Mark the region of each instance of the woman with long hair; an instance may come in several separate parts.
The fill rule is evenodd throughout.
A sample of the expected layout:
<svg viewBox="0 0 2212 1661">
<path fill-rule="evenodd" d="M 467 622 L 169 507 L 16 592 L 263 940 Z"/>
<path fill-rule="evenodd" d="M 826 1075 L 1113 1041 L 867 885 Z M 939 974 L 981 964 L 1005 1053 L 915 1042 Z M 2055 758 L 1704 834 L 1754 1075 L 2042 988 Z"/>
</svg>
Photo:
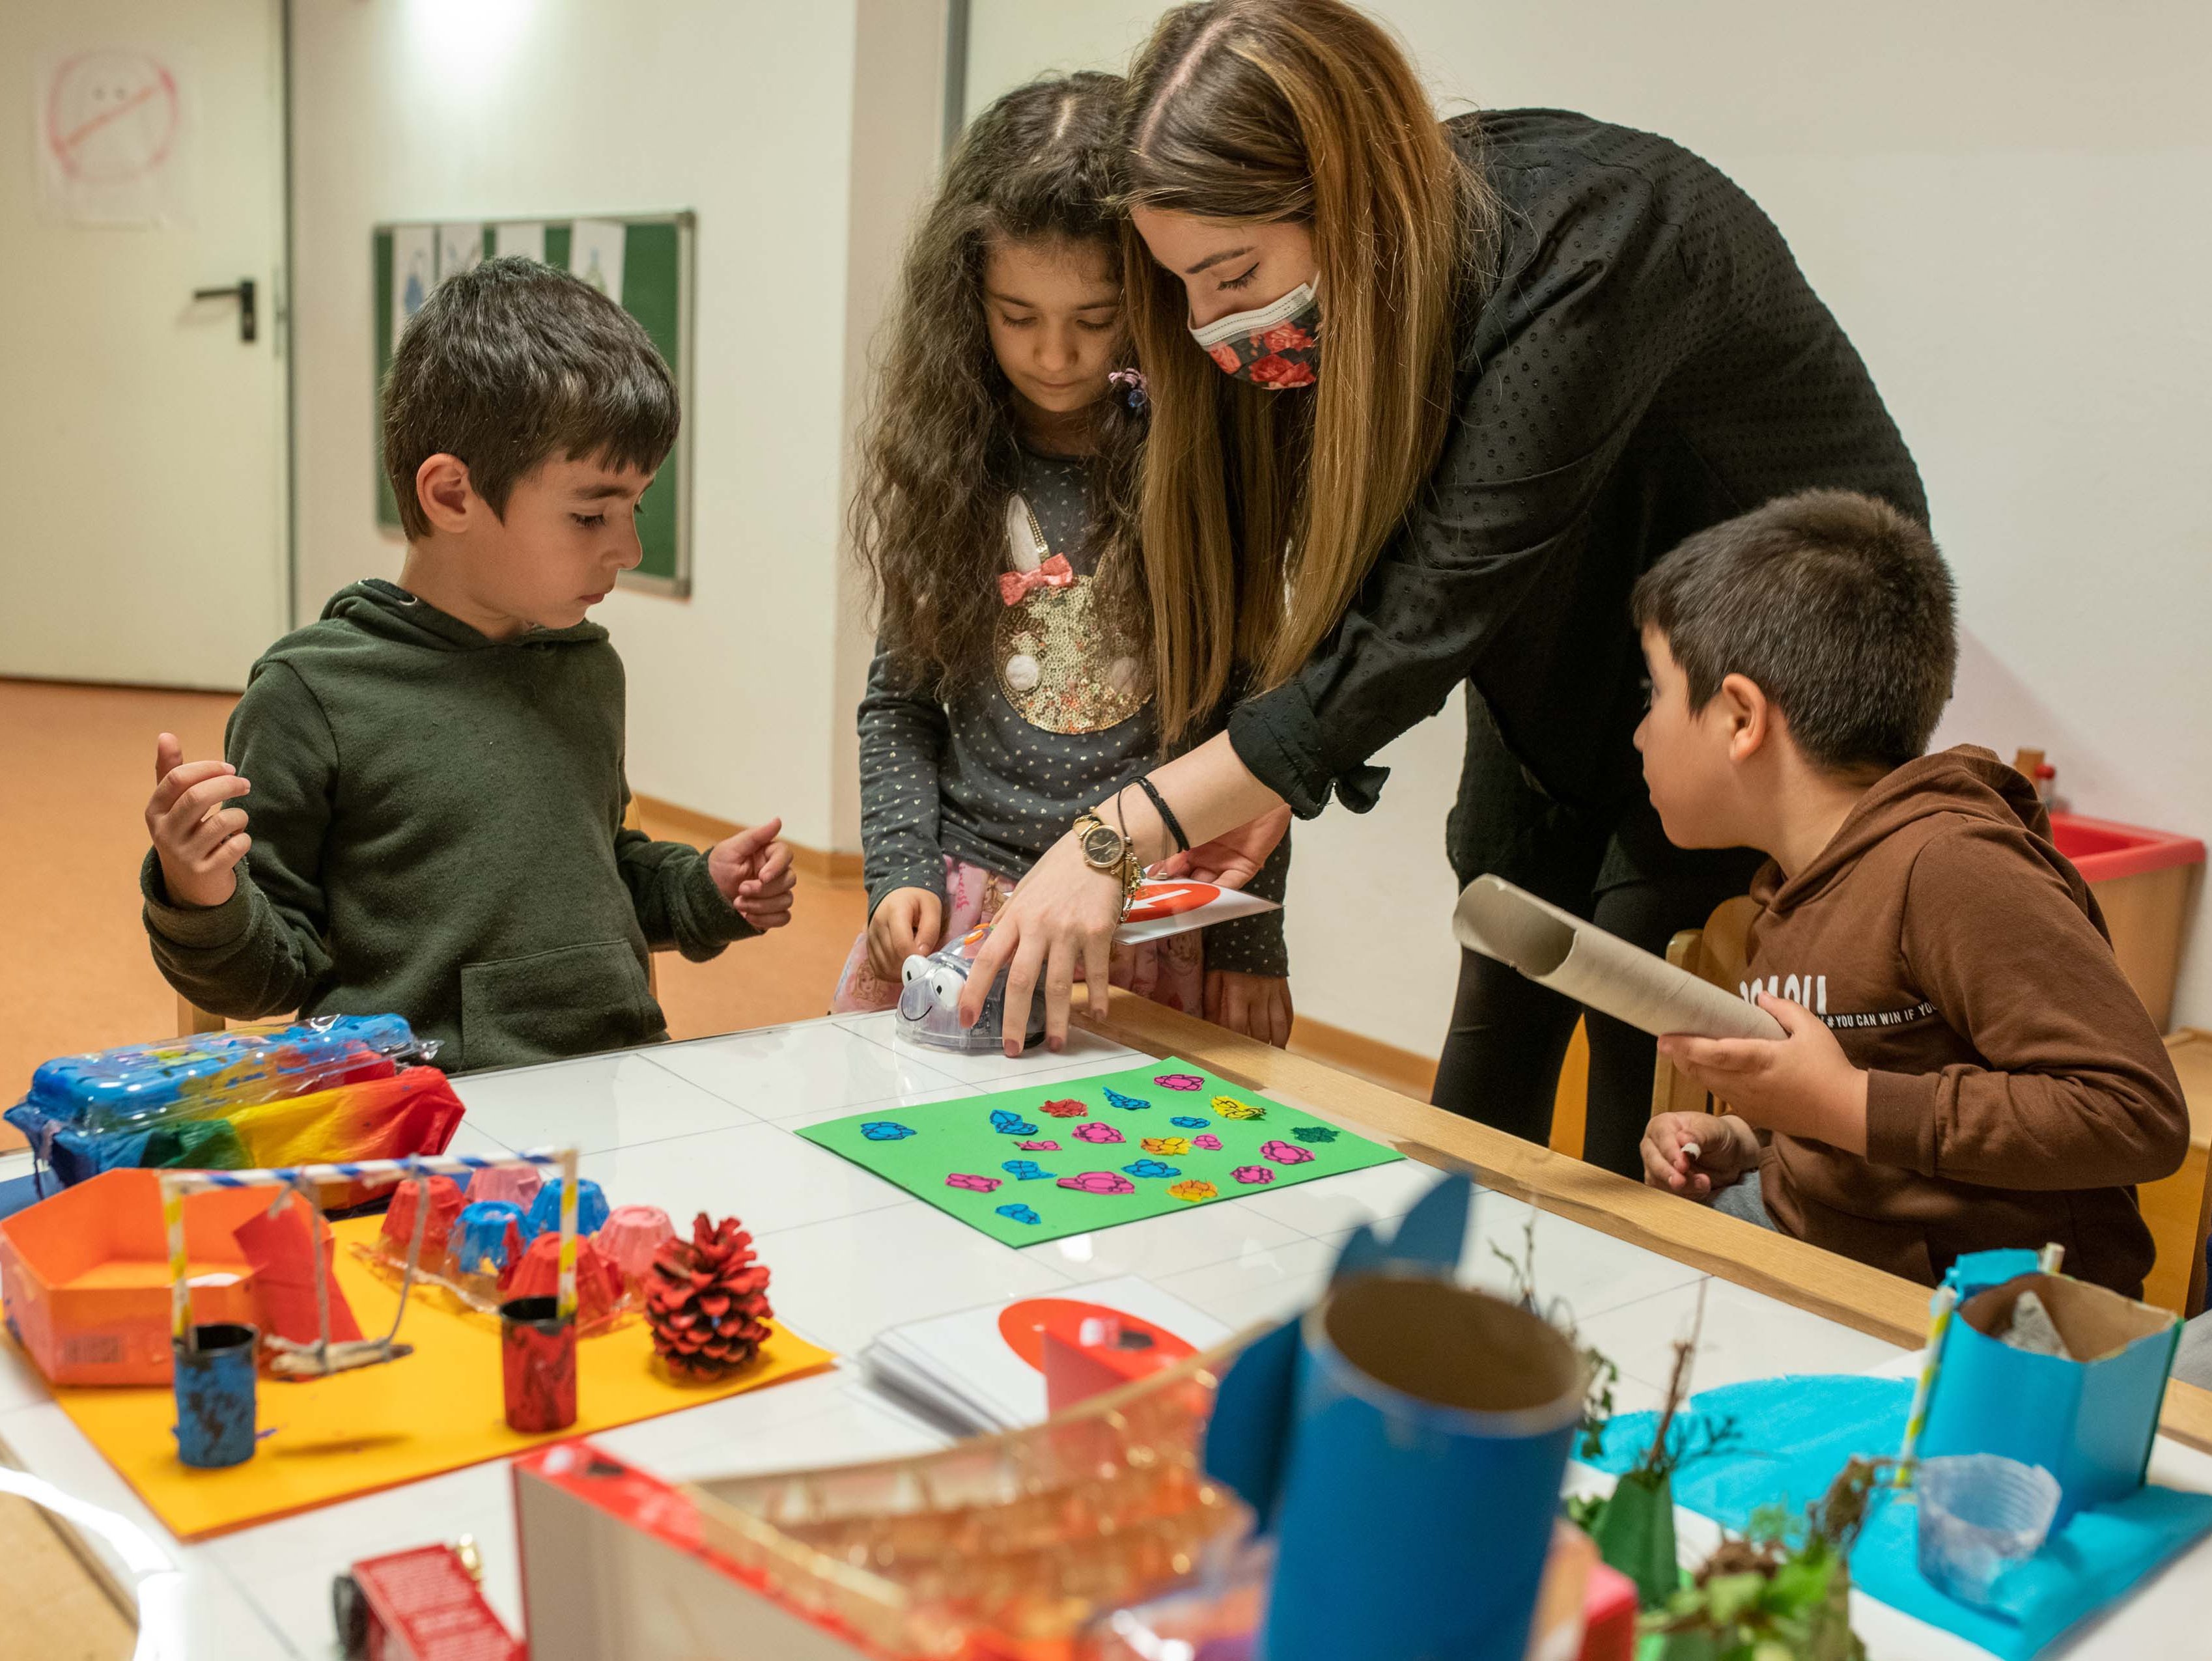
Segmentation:
<svg viewBox="0 0 2212 1661">
<path fill-rule="evenodd" d="M 1128 359 L 1112 177 L 1121 82 L 1089 72 L 1037 81 L 1006 94 L 969 125 L 910 240 L 869 423 L 862 434 L 854 540 L 878 597 L 878 648 L 860 714 L 864 873 L 872 910 L 832 999 L 838 1012 L 890 1008 L 898 999 L 903 964 L 994 916 L 1030 865 L 1089 803 L 1169 755 L 1152 707 L 1147 608 L 1135 545 L 1139 470 L 1147 417 Z M 1286 1042 L 1292 1015 L 1279 911 L 1115 951 L 1102 977 L 1273 1043 Z M 1253 885 L 1279 900 L 1287 846 Z M 1218 714 L 1177 725 L 1184 745 L 1219 728 Z"/>
<path fill-rule="evenodd" d="M 1373 806 L 1385 775 L 1369 757 L 1467 687 L 1468 757 L 1446 839 L 1460 880 L 1492 871 L 1655 950 L 1748 883 L 1755 855 L 1674 850 L 1658 830 L 1631 741 L 1646 694 L 1627 599 L 1637 575 L 1682 537 L 1781 495 L 1822 484 L 1868 491 L 1925 520 L 1918 474 L 1861 360 L 1759 207 L 1713 167 L 1668 141 L 1564 111 L 1495 112 L 1437 122 L 1413 67 L 1382 26 L 1340 0 L 1208 0 L 1168 12 L 1132 67 L 1121 119 L 1125 304 L 1154 411 L 1138 513 L 1158 716 L 1171 734 L 1244 675 L 1258 691 L 1235 708 L 1225 732 L 1155 772 L 1126 802 L 1134 855 L 1148 861 L 1197 841 L 1201 868 L 1247 872 L 1288 816 Z M 1436 1092 L 1439 1104 L 1540 1141 L 1577 1007 L 1468 953 Z M 1044 855 L 977 964 L 975 995 L 1007 965 L 1009 1032 L 1042 985 L 1050 1042 L 1064 1034 L 1073 968 L 1112 934 L 1117 903 L 1103 838 L 1066 839 Z M 1652 1040 L 1592 1012 L 1588 1158 L 1632 1175 L 1652 1078 Z"/>
</svg>

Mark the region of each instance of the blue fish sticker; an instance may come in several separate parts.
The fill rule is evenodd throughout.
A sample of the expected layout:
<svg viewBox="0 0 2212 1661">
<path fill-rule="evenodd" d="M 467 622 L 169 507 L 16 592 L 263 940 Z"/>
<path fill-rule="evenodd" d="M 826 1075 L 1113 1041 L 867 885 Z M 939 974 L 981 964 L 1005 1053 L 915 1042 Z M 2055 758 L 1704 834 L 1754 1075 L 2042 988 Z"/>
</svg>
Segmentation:
<svg viewBox="0 0 2212 1661">
<path fill-rule="evenodd" d="M 997 1110 L 991 1112 L 990 1120 L 994 1130 L 1003 1134 L 1017 1135 L 1034 1135 L 1038 1129 L 1036 1124 L 1024 1120 L 1018 1113 L 1007 1110 Z"/>
<path fill-rule="evenodd" d="M 1295 1127 L 1291 1133 L 1300 1142 L 1310 1144 L 1326 1144 L 1336 1140 L 1340 1133 L 1334 1128 L 1316 1125 Z"/>
<path fill-rule="evenodd" d="M 1181 1175 L 1180 1170 L 1156 1159 L 1140 1159 L 1121 1169 L 1131 1177 L 1146 1178 L 1169 1178 Z"/>
<path fill-rule="evenodd" d="M 1011 1159 L 1002 1163 L 1001 1169 L 1018 1180 L 1024 1181 L 1049 1177 L 1055 1174 L 1043 1169 L 1034 1161 L 1026 1159 Z"/>
<path fill-rule="evenodd" d="M 1124 1095 L 1109 1087 L 1103 1087 L 1103 1092 L 1109 1105 L 1125 1110 L 1148 1110 L 1151 1105 L 1149 1101 Z"/>
<path fill-rule="evenodd" d="M 996 1214 L 1019 1223 L 1034 1226 L 1041 1223 L 1041 1216 L 1027 1204 L 1013 1203 L 995 1208 Z"/>
<path fill-rule="evenodd" d="M 1172 1118 L 1170 1123 L 1176 1127 L 1191 1129 L 1204 1129 L 1209 1125 L 1210 1121 L 1203 1117 L 1180 1116 Z"/>
<path fill-rule="evenodd" d="M 864 1137 L 872 1141 L 893 1141 L 910 1137 L 917 1134 L 914 1129 L 899 1123 L 886 1121 L 866 1122 L 860 1128 Z"/>
</svg>

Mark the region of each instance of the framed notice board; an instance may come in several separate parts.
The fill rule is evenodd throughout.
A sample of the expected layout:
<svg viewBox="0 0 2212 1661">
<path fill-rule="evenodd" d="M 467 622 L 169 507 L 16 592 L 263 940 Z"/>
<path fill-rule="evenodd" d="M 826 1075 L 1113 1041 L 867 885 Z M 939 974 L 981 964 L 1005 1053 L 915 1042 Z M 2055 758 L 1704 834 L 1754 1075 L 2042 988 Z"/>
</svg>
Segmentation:
<svg viewBox="0 0 2212 1661">
<path fill-rule="evenodd" d="M 574 272 L 613 296 L 642 326 L 672 371 L 685 416 L 677 444 L 641 502 L 641 563 L 619 579 L 624 587 L 681 598 L 690 593 L 695 214 L 681 212 L 548 219 L 380 224 L 372 233 L 374 377 L 373 463 L 378 526 L 395 536 L 402 527 L 397 502 L 384 473 L 381 455 L 381 394 L 398 333 L 439 279 L 484 259 L 519 253 Z"/>
</svg>

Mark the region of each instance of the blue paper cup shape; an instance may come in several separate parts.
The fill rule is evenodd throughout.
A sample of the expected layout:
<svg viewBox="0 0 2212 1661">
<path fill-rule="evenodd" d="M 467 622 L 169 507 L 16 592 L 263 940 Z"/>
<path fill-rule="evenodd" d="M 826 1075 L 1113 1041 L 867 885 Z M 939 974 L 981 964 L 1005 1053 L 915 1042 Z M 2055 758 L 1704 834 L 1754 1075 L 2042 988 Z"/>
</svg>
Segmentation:
<svg viewBox="0 0 2212 1661">
<path fill-rule="evenodd" d="M 1553 1533 L 1566 1460 L 1583 1405 L 1584 1369 L 1571 1344 L 1547 1323 L 1507 1302 L 1441 1281 L 1382 1275 L 1343 1282 L 1304 1318 L 1290 1449 L 1276 1525 L 1280 1542 L 1262 1649 L 1268 1661 L 1403 1661 L 1447 1655 L 1457 1661 L 1521 1661 Z"/>
<path fill-rule="evenodd" d="M 218 1469 L 243 1463 L 255 1452 L 257 1421 L 256 1360 L 258 1335 L 256 1327 L 236 1323 L 210 1323 L 194 1327 L 192 1341 L 173 1339 L 174 1395 L 179 1457 L 186 1466 Z"/>
</svg>

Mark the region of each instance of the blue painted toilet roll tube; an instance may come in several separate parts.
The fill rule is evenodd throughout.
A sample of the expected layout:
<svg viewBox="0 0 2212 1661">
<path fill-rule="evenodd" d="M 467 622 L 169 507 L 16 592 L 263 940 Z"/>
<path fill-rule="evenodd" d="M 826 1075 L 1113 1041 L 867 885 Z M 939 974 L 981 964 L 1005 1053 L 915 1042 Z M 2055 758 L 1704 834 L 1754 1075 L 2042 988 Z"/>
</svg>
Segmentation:
<svg viewBox="0 0 2212 1661">
<path fill-rule="evenodd" d="M 173 1339 L 176 1433 L 181 1462 L 191 1467 L 216 1469 L 241 1463 L 255 1452 L 257 1421 L 256 1362 L 258 1333 L 253 1326 L 236 1323 L 212 1323 L 194 1327 L 192 1341 Z"/>
<path fill-rule="evenodd" d="M 1552 1536 L 1566 1461 L 1583 1402 L 1583 1366 L 1571 1344 L 1545 1321 L 1492 1297 L 1440 1281 L 1382 1275 L 1343 1281 L 1304 1318 L 1289 1453 L 1276 1523 L 1279 1548 L 1262 1646 L 1267 1661 L 1521 1661 Z"/>
</svg>

